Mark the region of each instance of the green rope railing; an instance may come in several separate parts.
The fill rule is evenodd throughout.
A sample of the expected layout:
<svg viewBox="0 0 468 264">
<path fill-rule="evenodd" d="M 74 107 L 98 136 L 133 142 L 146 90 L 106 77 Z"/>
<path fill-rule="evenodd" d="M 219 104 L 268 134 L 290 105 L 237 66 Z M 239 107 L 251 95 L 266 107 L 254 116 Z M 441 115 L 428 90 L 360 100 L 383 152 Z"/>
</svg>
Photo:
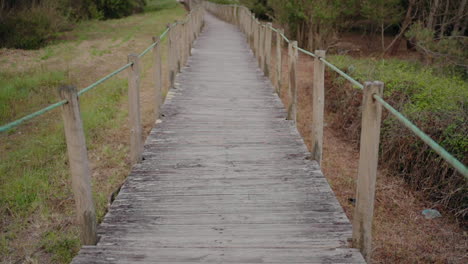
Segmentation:
<svg viewBox="0 0 468 264">
<path fill-rule="evenodd" d="M 448 163 L 456 170 L 460 173 L 468 180 L 468 167 L 462 163 L 451 154 L 447 151 L 428 135 L 420 129 L 406 117 L 401 113 L 394 108 L 389 104 L 382 98 L 380 96 L 374 95 L 374 98 L 386 109 L 398 120 L 406 127 L 411 130 L 414 134 L 430 147 L 438 154 Z M 320 57 L 313 53 L 302 48 L 296 47 L 299 51 L 305 54 L 311 56 L 320 60 L 331 69 L 360 89 L 364 89 L 364 85 L 359 82 L 331 63 L 325 59 Z M 291 41 L 283 34 L 281 34 L 282 38 L 288 43 Z M 275 32 L 279 32 L 279 30 L 271 26 L 269 28 Z M 255 19 L 254 14 L 251 18 Z"/>
<path fill-rule="evenodd" d="M 78 92 L 78 96 L 80 96 L 85 93 L 96 87 L 109 79 L 114 76 L 128 68 L 132 66 L 133 64 L 134 63 L 129 63 L 119 69 L 111 73 L 94 83 L 83 89 Z"/>
<path fill-rule="evenodd" d="M 35 112 L 16 120 L 1 126 L 0 127 L 0 133 L 5 132 L 14 128 L 20 125 L 25 122 L 35 118 L 63 105 L 67 103 L 66 99 L 50 105 Z M 133 63 L 129 63 L 109 74 L 85 88 L 78 92 L 78 97 L 89 91 L 95 88 L 109 79 L 133 65 Z M 171 29 L 178 24 L 182 23 L 186 23 L 195 9 L 187 15 L 186 20 L 180 22 L 176 22 L 170 25 L 160 36 L 160 41 L 153 43 L 137 56 L 140 58 L 144 56 L 153 48 L 161 42 L 166 36 Z"/>
<path fill-rule="evenodd" d="M 373 95 L 374 99 L 376 100 L 396 118 L 406 127 L 412 131 L 415 135 L 428 145 L 437 153 L 447 162 L 451 165 L 466 178 L 468 179 L 468 168 L 462 163 L 458 160 L 435 141 L 420 129 L 402 114 L 385 101 L 384 99 L 377 95 Z"/>
<path fill-rule="evenodd" d="M 66 99 L 61 101 L 56 103 L 55 103 L 35 112 L 19 119 L 2 126 L 0 126 L 0 132 L 4 132 L 9 130 L 25 122 L 50 111 L 67 103 Z"/>
</svg>

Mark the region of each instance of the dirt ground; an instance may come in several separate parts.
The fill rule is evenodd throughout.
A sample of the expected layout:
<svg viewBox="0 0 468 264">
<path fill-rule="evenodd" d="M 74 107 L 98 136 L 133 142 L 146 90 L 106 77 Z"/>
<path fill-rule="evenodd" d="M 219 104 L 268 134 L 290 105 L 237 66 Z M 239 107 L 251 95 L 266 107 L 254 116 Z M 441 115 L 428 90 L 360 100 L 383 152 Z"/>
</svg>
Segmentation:
<svg viewBox="0 0 468 264">
<path fill-rule="evenodd" d="M 69 81 L 80 90 L 126 64 L 128 54 L 141 52 L 150 45 L 152 36 L 158 33 L 158 30 L 143 30 L 136 33 L 130 39 L 93 37 L 79 42 L 62 43 L 53 48 L 54 55 L 47 59 L 37 59 L 45 56 L 47 49 L 31 50 L 0 49 L 0 72 L 26 72 L 41 68 L 52 71 L 66 69 L 69 74 Z M 0 263 L 61 263 L 53 259 L 54 255 L 47 252 L 42 244 L 44 233 L 48 230 L 60 230 L 64 232 L 78 233 L 74 212 L 74 202 L 71 193 L 67 199 L 56 201 L 51 201 L 53 208 L 45 220 L 43 214 L 37 213 L 28 217 L 25 224 L 17 227 L 11 222 L 8 228 L 16 228 L 15 237 L 9 245 L 13 251 L 6 256 L 0 256 Z M 128 155 L 130 131 L 125 117 L 117 127 L 105 129 L 106 136 L 99 137 L 99 146 L 87 150 L 91 164 L 92 178 L 95 191 L 107 199 L 124 181 L 130 170 L 130 163 Z M 141 115 L 144 131 L 144 139 L 148 135 L 155 122 L 154 107 L 155 91 L 152 70 L 153 53 L 149 52 L 142 60 L 140 95 L 141 101 Z M 9 136 L 9 140 L 21 140 L 22 136 L 34 131 L 34 125 L 19 126 L 16 135 Z M 60 111 L 55 111 L 40 119 L 47 119 L 60 120 Z M 120 105 L 121 115 L 125 115 L 128 108 L 128 101 L 123 99 Z M 168 86 L 168 74 L 167 69 L 164 65 L 162 70 L 164 87 Z M 127 70 L 114 77 L 120 79 L 127 79 Z M 166 44 L 162 43 L 163 61 L 167 56 Z M 99 87 L 85 96 L 94 96 L 99 95 Z M 137 17 L 131 17 L 132 21 L 149 20 L 143 16 Z M 63 181 L 64 186 L 70 186 L 70 179 Z M 99 55 L 93 54 L 92 50 L 103 51 Z"/>
<path fill-rule="evenodd" d="M 466 250 L 468 246 L 466 232 L 459 227 L 453 218 L 447 215 L 439 219 L 427 220 L 421 215 L 421 210 L 432 207 L 418 193 L 408 188 L 402 180 L 381 167 L 378 176 L 374 228 L 374 249 L 373 260 L 377 263 L 468 263 L 468 256 Z M 151 34 L 141 34 L 116 46 L 115 41 L 103 39 L 85 40 L 75 47 L 67 59 L 51 59 L 45 62 L 36 60 L 46 51 L 0 50 L 0 56 L 4 62 L 0 62 L 0 70 L 6 70 L 13 65 L 7 62 L 18 62 L 15 67 L 26 71 L 30 68 L 39 67 L 44 63 L 53 68 L 61 69 L 68 68 L 73 82 L 80 87 L 84 87 L 126 63 L 128 53 L 141 51 L 150 44 Z M 353 205 L 350 201 L 354 196 L 359 153 L 355 143 L 344 140 L 342 135 L 325 125 L 324 138 L 324 154 L 322 168 L 337 197 L 349 218 L 352 219 Z M 29 227 L 19 234 L 17 239 L 21 245 L 17 245 L 17 256 L 27 256 L 23 258 L 16 258 L 17 263 L 50 263 L 50 257 L 39 248 L 32 246 L 38 243 L 40 231 L 52 225 L 68 228 L 75 220 L 71 217 L 57 217 L 49 223 L 40 222 L 39 218 L 31 217 Z M 298 127 L 306 143 L 310 148 L 311 98 L 313 59 L 301 54 L 299 62 Z M 89 153 L 93 166 L 92 171 L 97 184 L 103 185 L 103 192 L 110 193 L 125 179 L 129 169 L 128 160 L 118 165 L 103 162 L 97 149 Z M 149 62 L 145 61 L 145 72 L 142 82 L 141 92 L 142 116 L 145 134 L 149 133 L 154 124 L 153 104 L 154 92 Z M 128 128 L 125 122 L 122 127 L 110 131 L 103 145 L 112 145 L 119 149 L 128 147 Z M 57 203 L 56 211 L 73 209 L 73 200 L 65 200 Z M 289 104 L 286 75 L 284 76 L 281 97 L 285 105 Z M 89 55 L 89 49 L 109 50 L 109 53 L 98 56 Z M 118 173 L 118 183 L 106 183 L 107 176 Z M 287 73 L 287 49 L 283 49 L 283 72 Z M 335 117 L 326 112 L 325 124 L 332 124 Z M 118 78 L 125 78 L 127 74 L 121 73 Z M 125 101 L 120 108 L 127 109 Z M 273 48 L 273 62 L 274 66 L 275 49 Z M 167 77 L 166 69 L 163 69 L 163 75 Z M 167 87 L 167 78 L 163 81 Z M 29 256 L 36 256 L 32 260 Z"/>
<path fill-rule="evenodd" d="M 427 208 L 431 208 L 431 203 L 427 201 L 416 191 L 409 188 L 402 179 L 386 170 L 384 165 L 380 164 L 378 173 L 373 228 L 373 254 L 372 259 L 374 263 L 468 263 L 468 234 L 457 223 L 453 216 L 444 214 L 442 218 L 427 220 L 422 216 L 421 211 Z M 352 219 L 358 166 L 359 151 L 357 142 L 352 142 L 345 140 L 343 135 L 331 128 L 334 121 L 333 114 L 325 112 L 325 122 L 322 170 L 349 219 Z M 310 125 L 312 121 L 312 92 L 313 58 L 300 52 L 298 70 L 298 107 L 297 127 L 309 149 L 311 148 Z M 288 94 L 287 77 L 288 68 L 287 61 L 287 48 L 283 48 L 282 57 L 282 81 L 281 98 L 285 106 L 289 105 L 290 99 Z M 276 84 L 276 73 L 275 69 L 276 61 L 276 47 L 272 47 L 272 82 Z M 332 82 L 326 79 L 327 86 Z"/>
</svg>

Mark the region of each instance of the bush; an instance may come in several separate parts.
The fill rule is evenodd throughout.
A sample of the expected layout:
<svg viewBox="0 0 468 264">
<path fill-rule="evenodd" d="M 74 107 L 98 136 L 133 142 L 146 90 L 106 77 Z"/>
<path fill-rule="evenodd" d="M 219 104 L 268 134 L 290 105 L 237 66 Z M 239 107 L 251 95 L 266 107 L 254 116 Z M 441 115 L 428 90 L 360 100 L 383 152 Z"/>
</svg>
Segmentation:
<svg viewBox="0 0 468 264">
<path fill-rule="evenodd" d="M 114 18 L 120 18 L 133 14 L 131 13 L 142 12 L 144 7 L 146 3 L 144 0 L 96 0 L 97 9 L 100 11 L 105 19 Z"/>
<path fill-rule="evenodd" d="M 27 49 L 36 49 L 45 45 L 57 35 L 57 33 L 69 28 L 71 23 L 84 19 L 102 19 L 119 18 L 143 11 L 145 4 L 145 0 L 83 0 L 79 1 L 65 0 L 58 1 L 52 0 L 39 2 L 41 4 L 35 6 L 19 5 L 0 15 L 0 47 Z"/>
<path fill-rule="evenodd" d="M 55 34 L 68 26 L 68 22 L 66 21 L 65 17 L 58 13 L 57 9 L 45 7 L 38 7 L 20 11 L 15 14 L 7 16 L 0 21 L 0 41 L 4 47 L 26 49 L 36 49 L 45 45 Z"/>
<path fill-rule="evenodd" d="M 384 99 L 405 115 L 449 152 L 464 164 L 468 164 L 468 139 L 466 135 L 468 128 L 468 83 L 462 77 L 455 75 L 442 75 L 441 70 L 422 65 L 416 62 L 411 62 L 394 59 L 390 60 L 357 59 L 346 56 L 333 56 L 329 59 L 336 65 L 341 68 L 360 81 L 379 80 L 385 82 Z M 380 162 L 405 179 L 414 188 L 422 191 L 428 197 L 450 210 L 461 219 L 467 220 L 468 215 L 468 202 L 466 194 L 468 184 L 462 175 L 458 173 L 437 154 L 392 116 L 384 111 L 382 128 Z M 361 121 L 360 117 L 361 91 L 351 88 L 344 79 L 333 74 L 334 83 L 328 86 L 326 95 L 327 109 L 337 113 L 338 118 L 333 121 L 333 126 L 343 131 L 351 139 L 358 143 Z"/>
</svg>

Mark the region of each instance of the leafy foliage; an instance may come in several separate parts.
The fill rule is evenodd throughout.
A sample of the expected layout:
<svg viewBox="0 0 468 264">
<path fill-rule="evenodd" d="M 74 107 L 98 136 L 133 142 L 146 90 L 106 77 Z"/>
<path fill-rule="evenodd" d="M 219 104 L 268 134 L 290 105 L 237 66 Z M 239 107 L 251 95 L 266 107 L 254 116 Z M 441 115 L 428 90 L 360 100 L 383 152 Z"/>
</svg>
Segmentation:
<svg viewBox="0 0 468 264">
<path fill-rule="evenodd" d="M 75 21 L 85 19 L 103 19 L 120 18 L 138 12 L 142 12 L 146 4 L 145 0 L 58 0 L 26 1 L 10 2 L 6 0 L 0 0 L 3 4 L 3 9 L 0 9 L 0 47 L 27 49 L 36 49 L 42 47 L 55 37 L 56 33 L 69 29 Z"/>
<path fill-rule="evenodd" d="M 468 83 L 458 74 L 449 74 L 434 67 L 425 66 L 418 62 L 411 62 L 394 59 L 388 60 L 358 59 L 347 56 L 333 56 L 329 58 L 334 64 L 343 69 L 361 82 L 369 80 L 379 80 L 385 82 L 384 97 L 389 102 L 464 164 L 468 164 L 468 139 L 465 134 L 468 129 Z M 468 202 L 466 195 L 468 184 L 462 175 L 458 173 L 425 144 L 404 127 L 401 123 L 385 112 L 382 130 L 381 143 L 381 162 L 405 178 L 410 185 L 417 189 L 421 190 L 438 203 L 452 210 L 456 215 L 465 220 L 468 216 Z M 338 80 L 327 92 L 328 110 L 339 114 L 340 118 L 334 121 L 334 126 L 345 131 L 348 136 L 357 141 L 360 127 L 360 92 L 345 85 Z"/>
</svg>

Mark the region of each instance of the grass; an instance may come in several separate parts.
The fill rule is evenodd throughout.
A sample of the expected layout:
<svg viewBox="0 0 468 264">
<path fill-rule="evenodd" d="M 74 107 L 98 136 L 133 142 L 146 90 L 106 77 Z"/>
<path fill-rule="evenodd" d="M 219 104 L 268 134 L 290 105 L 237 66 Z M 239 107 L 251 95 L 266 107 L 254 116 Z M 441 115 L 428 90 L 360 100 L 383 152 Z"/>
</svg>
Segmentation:
<svg viewBox="0 0 468 264">
<path fill-rule="evenodd" d="M 427 208 L 434 208 L 434 204 L 423 193 L 410 187 L 400 175 L 386 169 L 384 165 L 389 160 L 385 160 L 379 165 L 377 178 L 372 240 L 373 246 L 372 263 L 466 263 L 467 229 L 462 227 L 452 214 L 436 206 L 442 213 L 443 217 L 431 220 L 425 219 L 420 212 Z M 348 85 L 343 85 L 348 81 L 341 80 L 335 83 L 337 76 L 328 74 L 325 80 L 325 104 L 326 108 L 325 115 L 323 160 L 321 166 L 323 172 L 349 219 L 353 218 L 354 204 L 349 200 L 355 198 L 356 182 L 358 171 L 359 150 L 358 139 L 350 131 L 359 131 L 350 120 L 360 122 L 360 113 L 361 91 Z M 312 57 L 300 54 L 298 69 L 298 86 L 297 127 L 309 149 L 313 146 L 311 135 L 312 109 L 312 91 L 313 81 L 311 77 L 314 62 Z M 287 82 L 287 75 L 283 74 L 283 84 L 280 97 L 287 108 L 291 99 L 288 93 Z M 286 47 L 283 51 L 283 62 L 282 69 L 283 73 L 288 71 Z M 272 48 L 272 65 L 276 65 L 276 49 Z M 359 69 L 357 69 L 355 60 L 347 57 L 354 67 L 354 77 Z M 429 162 L 432 171 L 440 165 Z M 448 77 L 435 75 L 431 79 Z M 273 83 L 276 83 L 276 74 L 273 73 Z M 333 55 L 327 55 L 328 60 L 333 60 Z M 367 57 L 369 64 L 376 61 Z M 404 130 L 400 129 L 400 135 L 405 135 Z M 396 105 L 399 101 L 391 101 L 392 105 Z M 343 62 L 343 70 L 347 67 Z M 373 70 L 372 74 L 380 74 Z M 412 142 L 418 142 L 414 138 Z"/>
<path fill-rule="evenodd" d="M 74 204 L 60 110 L 55 110 L 0 136 L 0 263 L 21 262 L 27 259 L 41 263 L 68 263 L 76 253 L 80 246 L 74 212 Z M 126 55 L 131 52 L 140 52 L 150 44 L 151 36 L 163 31 L 168 23 L 181 18 L 186 11 L 173 0 L 149 1 L 149 8 L 146 13 L 117 20 L 83 22 L 71 32 L 66 32 L 61 41 L 37 51 L 30 51 L 18 61 L 14 54 L 0 64 L 0 119 L 3 124 L 57 101 L 57 87 L 64 83 L 73 83 L 82 88 L 126 63 Z M 120 74 L 80 98 L 81 111 L 93 174 L 92 182 L 98 220 L 102 219 L 107 209 L 109 196 L 124 180 L 129 170 L 126 118 L 126 96 L 127 82 L 124 74 Z M 151 76 L 147 74 L 152 62 L 151 55 L 143 59 L 143 82 Z M 148 126 L 152 117 L 145 115 L 144 122 Z M 13 69 L 9 66 L 13 59 L 19 65 Z M 143 91 L 152 87 L 143 83 Z"/>
<path fill-rule="evenodd" d="M 9 73 L 0 72 L 0 118 L 3 122 L 12 120 L 32 111 L 35 107 L 49 104 L 54 96 L 55 90 L 49 88 L 52 87 L 57 87 L 59 84 L 67 82 L 67 72 L 63 71 L 49 71 L 40 68 L 29 72 Z"/>
<path fill-rule="evenodd" d="M 385 83 L 384 96 L 387 101 L 406 116 L 449 152 L 464 164 L 468 164 L 468 138 L 465 133 L 468 129 L 468 113 L 466 109 L 468 102 L 468 83 L 463 74 L 439 68 L 423 65 L 418 62 L 396 59 L 377 60 L 370 58 L 354 58 L 347 56 L 331 56 L 330 60 L 361 82 L 368 80 L 380 80 Z M 448 210 L 459 218 L 462 224 L 466 225 L 468 216 L 468 201 L 465 196 L 468 184 L 462 175 L 458 173 L 437 154 L 405 128 L 394 118 L 384 112 L 381 141 L 381 151 L 380 160 L 388 168 L 403 177 L 410 186 L 426 194 L 427 198 L 435 202 L 433 206 L 443 210 Z M 359 135 L 360 121 L 358 108 L 360 95 L 350 91 L 342 78 L 337 78 L 329 91 L 330 110 L 339 114 L 335 127 L 346 131 L 350 139 L 357 139 Z"/>
<path fill-rule="evenodd" d="M 447 111 L 451 112 L 460 110 L 460 104 L 468 101 L 468 82 L 461 76 L 456 74 L 450 75 L 443 71 L 439 68 L 424 66 L 420 62 L 397 59 L 386 59 L 382 60 L 378 59 L 364 58 L 359 59 L 348 56 L 338 55 L 330 56 L 330 61 L 340 68 L 345 70 L 352 76 L 360 81 L 371 80 L 379 80 L 385 82 L 385 88 L 384 92 L 386 97 L 390 97 L 396 93 L 403 93 L 409 96 L 409 103 L 404 105 L 406 112 L 414 112 L 429 111 L 436 112 Z"/>
</svg>

